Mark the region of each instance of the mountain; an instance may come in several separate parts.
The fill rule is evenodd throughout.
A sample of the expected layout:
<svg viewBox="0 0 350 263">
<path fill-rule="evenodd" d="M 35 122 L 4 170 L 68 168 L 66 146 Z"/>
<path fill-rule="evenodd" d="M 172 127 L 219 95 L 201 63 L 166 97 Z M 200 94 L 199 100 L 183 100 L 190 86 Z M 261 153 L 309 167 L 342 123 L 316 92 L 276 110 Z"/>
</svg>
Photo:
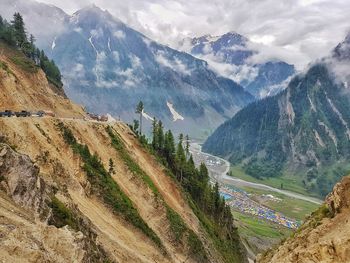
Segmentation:
<svg viewBox="0 0 350 263">
<path fill-rule="evenodd" d="M 323 206 L 311 215 L 294 235 L 275 248 L 270 250 L 263 255 L 258 256 L 257 263 L 273 263 L 316 262 L 347 262 L 350 257 L 349 247 L 350 243 L 350 225 L 348 219 L 350 215 L 349 205 L 350 201 L 350 177 L 348 176 L 343 178 L 340 182 L 336 184 L 331 194 L 328 195 Z"/>
<path fill-rule="evenodd" d="M 100 122 L 89 120 L 83 108 L 71 102 L 64 93 L 53 88 L 43 70 L 36 64 L 36 60 L 28 58 L 15 43 L 11 46 L 5 43 L 0 35 L 0 111 L 9 110 L 28 110 L 35 112 L 42 110 L 54 112 L 57 116 L 31 117 L 0 117 L 0 216 L 1 234 L 0 259 L 4 262 L 165 262 L 173 263 L 188 262 L 211 262 L 215 263 L 246 262 L 245 253 L 232 220 L 224 222 L 214 220 L 214 214 L 210 215 L 194 201 L 169 170 L 147 150 L 124 122 Z M 215 203 L 224 204 L 217 191 Z M 208 188 L 207 178 L 199 183 Z M 211 200 L 212 189 L 205 198 Z"/>
<path fill-rule="evenodd" d="M 304 186 L 310 191 L 317 192 L 323 196 L 329 192 L 334 184 L 345 172 L 347 162 L 350 152 L 350 112 L 348 87 L 349 73 L 349 37 L 334 50 L 332 57 L 324 59 L 311 66 L 305 74 L 297 76 L 289 83 L 288 88 L 279 94 L 253 103 L 241 110 L 230 120 L 221 125 L 208 139 L 203 146 L 204 150 L 227 158 L 233 163 L 243 163 L 247 173 L 259 178 L 279 176 L 287 171 L 293 174 L 299 173 Z"/>
<path fill-rule="evenodd" d="M 210 70 L 207 63 L 186 53 L 178 51 L 157 43 L 131 28 L 105 11 L 93 5 L 80 10 L 71 16 L 63 14 L 61 19 L 63 26 L 51 33 L 38 43 L 60 68 L 64 78 L 66 94 L 75 102 L 85 105 L 88 111 L 96 113 L 109 113 L 126 121 L 130 122 L 137 117 L 134 112 L 138 101 L 143 100 L 145 108 L 146 125 L 150 126 L 153 116 L 163 121 L 164 125 L 178 132 L 181 131 L 197 137 L 205 137 L 215 128 L 245 105 L 254 100 L 253 96 L 244 90 L 240 85 L 229 79 L 220 76 Z M 41 17 L 34 7 L 31 16 Z M 17 7 L 21 6 L 21 0 L 17 0 Z M 51 10 L 53 6 L 46 6 L 46 10 Z M 25 21 L 30 20 L 30 16 L 25 17 Z"/>
<path fill-rule="evenodd" d="M 52 43 L 56 35 L 60 34 L 64 29 L 69 17 L 64 11 L 54 5 L 50 5 L 32 0 L 2 0 L 0 3 L 0 15 L 9 21 L 11 21 L 15 12 L 20 12 L 25 19 L 26 24 L 28 31 L 32 33 L 36 38 L 36 42 L 38 46 L 42 49 L 46 49 L 47 43 Z"/>
<path fill-rule="evenodd" d="M 274 95 L 285 88 L 290 77 L 295 74 L 294 66 L 281 61 L 268 61 L 264 63 L 253 63 L 253 57 L 259 53 L 249 40 L 243 36 L 234 32 L 230 32 L 220 36 L 216 36 L 206 35 L 201 37 L 184 39 L 180 44 L 180 48 L 201 59 L 206 60 L 209 64 L 217 73 L 234 80 L 239 83 L 249 92 L 257 98 L 262 98 L 268 96 Z"/>
</svg>

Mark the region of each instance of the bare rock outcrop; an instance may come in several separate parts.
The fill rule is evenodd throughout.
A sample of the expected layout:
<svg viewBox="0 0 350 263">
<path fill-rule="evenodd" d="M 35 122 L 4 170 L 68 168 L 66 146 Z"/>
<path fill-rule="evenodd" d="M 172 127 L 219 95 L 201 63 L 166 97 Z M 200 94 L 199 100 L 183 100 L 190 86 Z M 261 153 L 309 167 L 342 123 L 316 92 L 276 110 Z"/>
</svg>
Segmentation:
<svg viewBox="0 0 350 263">
<path fill-rule="evenodd" d="M 0 144 L 0 176 L 1 186 L 8 196 L 12 198 L 15 203 L 23 207 L 33 211 L 38 215 L 42 216 L 44 212 L 47 218 L 49 209 L 45 201 L 47 198 L 46 185 L 44 181 L 38 176 L 39 172 L 39 168 L 34 164 L 28 156 L 17 153 L 9 146 L 5 144 Z"/>
<path fill-rule="evenodd" d="M 326 201 L 325 201 L 329 209 L 333 215 L 335 215 L 341 212 L 342 210 L 347 209 L 350 207 L 350 177 L 344 177 L 341 182 L 337 183 L 334 187 L 332 193 L 331 193 L 326 197 Z"/>
<path fill-rule="evenodd" d="M 340 182 L 335 185 L 333 191 L 327 197 L 324 205 L 312 214 L 295 234 L 294 236 L 288 239 L 277 248 L 269 251 L 265 255 L 258 255 L 257 262 L 262 263 L 323 263 L 344 263 L 349 262 L 350 258 L 350 193 L 350 175 L 343 178 Z"/>
</svg>

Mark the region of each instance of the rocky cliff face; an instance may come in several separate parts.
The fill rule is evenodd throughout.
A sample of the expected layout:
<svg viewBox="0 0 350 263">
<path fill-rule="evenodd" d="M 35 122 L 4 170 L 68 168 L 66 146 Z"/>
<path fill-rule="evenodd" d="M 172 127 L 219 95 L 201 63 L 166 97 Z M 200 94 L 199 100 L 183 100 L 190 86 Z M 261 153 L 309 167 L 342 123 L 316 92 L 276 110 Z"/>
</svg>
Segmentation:
<svg viewBox="0 0 350 263">
<path fill-rule="evenodd" d="M 28 156 L 22 155 L 15 152 L 6 144 L 0 144 L 0 175 L 2 188 L 8 196 L 12 198 L 15 203 L 30 210 L 34 211 L 34 214 L 39 214 L 49 209 L 45 200 L 47 197 L 46 189 L 44 181 L 38 176 L 39 168 L 35 166 Z"/>
<path fill-rule="evenodd" d="M 324 206 L 310 216 L 294 236 L 288 239 L 279 247 L 268 252 L 264 255 L 259 256 L 257 262 L 262 263 L 283 263 L 291 262 L 295 263 L 318 262 L 330 263 L 333 262 L 348 262 L 350 257 L 350 224 L 349 220 L 350 212 L 350 176 L 343 178 L 340 182 L 335 185 L 332 193 L 328 195 Z"/>
<path fill-rule="evenodd" d="M 100 251 L 93 251 L 90 246 L 91 240 L 81 232 L 73 231 L 69 227 L 60 228 L 50 225 L 46 222 L 54 215 L 50 207 L 52 190 L 48 188 L 45 182 L 39 175 L 39 169 L 31 160 L 28 156 L 16 152 L 9 146 L 5 144 L 0 144 L 0 224 L 1 228 L 0 233 L 0 260 L 6 262 L 90 262 L 88 258 L 93 253 L 99 254 Z M 100 258 L 105 258 L 101 253 Z"/>
</svg>

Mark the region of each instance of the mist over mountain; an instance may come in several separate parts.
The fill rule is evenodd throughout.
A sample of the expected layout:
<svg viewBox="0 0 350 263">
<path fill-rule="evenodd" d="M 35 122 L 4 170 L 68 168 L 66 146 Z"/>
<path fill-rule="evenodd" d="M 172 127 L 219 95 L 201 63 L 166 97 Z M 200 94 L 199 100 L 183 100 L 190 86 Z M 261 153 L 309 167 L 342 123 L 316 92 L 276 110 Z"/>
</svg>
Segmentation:
<svg viewBox="0 0 350 263">
<path fill-rule="evenodd" d="M 236 114 L 233 118 L 222 125 L 208 139 L 203 146 L 206 151 L 228 158 L 231 162 L 244 165 L 246 172 L 256 177 L 273 177 L 281 175 L 286 171 L 296 174 L 300 173 L 308 189 L 323 195 L 329 192 L 336 181 L 346 173 L 346 164 L 350 154 L 350 114 L 348 85 L 350 60 L 349 59 L 349 35 L 346 40 L 337 46 L 330 57 L 321 60 L 314 64 L 303 74 L 297 76 L 289 83 L 288 88 L 278 95 L 255 102 L 246 107 Z"/>
<path fill-rule="evenodd" d="M 149 125 L 153 117 L 162 120 L 166 126 L 177 131 L 182 131 L 198 137 L 205 137 L 213 129 L 230 117 L 241 108 L 253 100 L 253 96 L 244 90 L 240 85 L 229 79 L 219 76 L 209 68 L 207 62 L 157 43 L 131 28 L 107 12 L 93 5 L 87 7 L 69 16 L 62 11 L 58 12 L 56 7 L 31 2 L 22 5 L 23 1 L 18 1 L 15 6 L 11 5 L 10 11 L 16 9 L 28 10 L 25 6 L 33 3 L 34 7 L 29 10 L 40 19 L 43 8 L 50 14 L 54 13 L 56 17 L 44 18 L 59 22 L 60 28 L 42 37 L 38 43 L 57 64 L 61 70 L 65 84 L 65 90 L 68 96 L 75 101 L 86 106 L 88 111 L 99 113 L 109 113 L 126 121 L 131 122 L 135 117 L 134 111 L 138 101 L 143 100 L 145 107 L 145 116 Z M 29 11 L 24 13 L 25 20 L 29 20 Z"/>
<path fill-rule="evenodd" d="M 230 32 L 220 36 L 215 36 L 207 35 L 196 38 L 188 38 L 181 41 L 180 48 L 199 58 L 207 61 L 212 69 L 218 73 L 239 83 L 249 92 L 259 99 L 268 96 L 275 95 L 286 87 L 291 76 L 295 74 L 295 70 L 294 66 L 279 60 L 274 60 L 263 62 L 264 63 L 254 61 L 257 54 L 264 51 L 258 51 L 250 41 L 245 37 L 234 32 Z"/>
</svg>

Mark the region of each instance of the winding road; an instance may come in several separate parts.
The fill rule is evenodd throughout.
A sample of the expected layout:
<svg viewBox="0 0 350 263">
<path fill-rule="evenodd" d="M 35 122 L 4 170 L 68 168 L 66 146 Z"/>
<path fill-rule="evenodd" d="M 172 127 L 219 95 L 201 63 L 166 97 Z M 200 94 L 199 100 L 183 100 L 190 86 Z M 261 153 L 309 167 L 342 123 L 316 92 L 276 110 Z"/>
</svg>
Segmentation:
<svg viewBox="0 0 350 263">
<path fill-rule="evenodd" d="M 211 177 L 216 181 L 226 184 L 234 186 L 244 186 L 251 187 L 257 189 L 272 191 L 278 193 L 283 194 L 287 196 L 306 201 L 317 204 L 322 204 L 323 202 L 322 200 L 312 197 L 307 196 L 297 193 L 289 191 L 276 188 L 266 185 L 259 183 L 255 183 L 247 181 L 234 177 L 228 176 L 227 174 L 230 168 L 230 163 L 226 160 L 216 156 L 206 153 L 202 152 L 201 145 L 192 141 L 190 148 L 190 152 L 192 153 L 194 160 L 196 164 L 200 164 L 201 162 L 205 162 L 208 168 Z"/>
</svg>

